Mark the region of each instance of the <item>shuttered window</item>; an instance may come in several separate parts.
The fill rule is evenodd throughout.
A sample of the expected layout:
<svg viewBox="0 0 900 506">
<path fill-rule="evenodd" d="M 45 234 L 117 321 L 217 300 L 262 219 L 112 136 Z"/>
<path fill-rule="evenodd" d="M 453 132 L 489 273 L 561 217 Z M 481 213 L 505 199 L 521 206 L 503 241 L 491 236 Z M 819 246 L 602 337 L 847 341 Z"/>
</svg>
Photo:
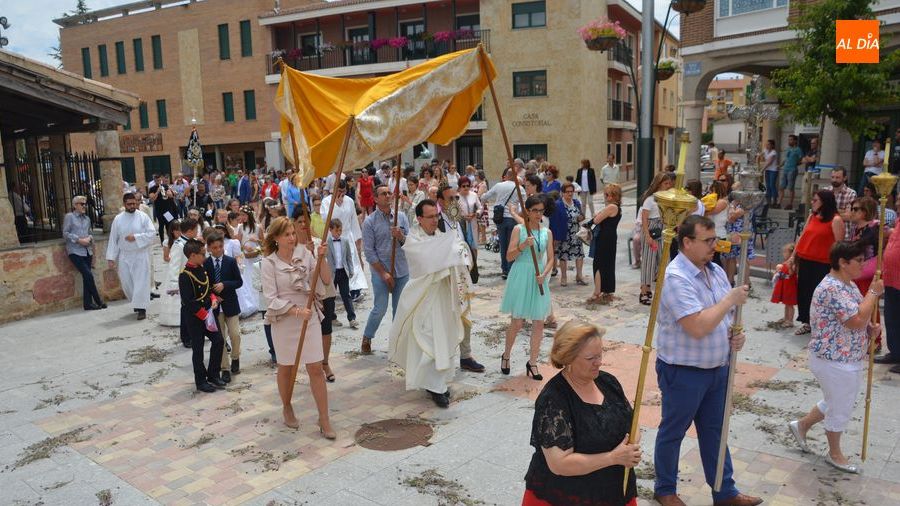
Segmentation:
<svg viewBox="0 0 900 506">
<path fill-rule="evenodd" d="M 153 69 L 163 69 L 163 59 L 162 54 L 161 39 L 160 35 L 155 35 L 151 37 L 152 52 L 153 58 Z"/>
<path fill-rule="evenodd" d="M 241 54 L 242 57 L 248 57 L 252 56 L 251 24 L 249 20 L 240 21 Z"/>
<path fill-rule="evenodd" d="M 231 92 L 227 92 L 222 94 L 223 101 L 224 119 L 225 122 L 234 122 L 233 94 Z"/>
<path fill-rule="evenodd" d="M 219 51 L 221 60 L 225 60 L 230 59 L 230 48 L 228 28 L 228 24 L 219 24 L 218 27 L 218 31 Z"/>
<path fill-rule="evenodd" d="M 143 72 L 144 70 L 143 47 L 141 38 L 133 38 L 134 63 L 136 72 Z"/>
<path fill-rule="evenodd" d="M 90 48 L 82 48 L 81 50 L 83 69 L 83 76 L 86 78 L 92 78 L 92 66 L 91 61 Z"/>
<path fill-rule="evenodd" d="M 245 120 L 256 120 L 257 118 L 256 114 L 255 95 L 255 90 L 245 90 L 243 93 L 244 97 L 245 107 Z"/>
</svg>

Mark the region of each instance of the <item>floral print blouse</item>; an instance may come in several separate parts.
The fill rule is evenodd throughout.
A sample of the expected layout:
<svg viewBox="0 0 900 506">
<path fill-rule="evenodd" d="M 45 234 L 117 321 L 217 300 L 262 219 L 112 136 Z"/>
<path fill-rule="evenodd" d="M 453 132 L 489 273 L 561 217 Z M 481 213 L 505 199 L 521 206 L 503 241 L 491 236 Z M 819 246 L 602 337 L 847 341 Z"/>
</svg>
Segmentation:
<svg viewBox="0 0 900 506">
<path fill-rule="evenodd" d="M 858 313 L 863 297 L 856 285 L 852 283 L 847 284 L 829 273 L 816 288 L 812 298 L 810 318 L 811 329 L 810 352 L 821 359 L 845 363 L 861 362 L 867 354 L 867 327 L 855 330 L 847 327 L 843 324 Z"/>
</svg>

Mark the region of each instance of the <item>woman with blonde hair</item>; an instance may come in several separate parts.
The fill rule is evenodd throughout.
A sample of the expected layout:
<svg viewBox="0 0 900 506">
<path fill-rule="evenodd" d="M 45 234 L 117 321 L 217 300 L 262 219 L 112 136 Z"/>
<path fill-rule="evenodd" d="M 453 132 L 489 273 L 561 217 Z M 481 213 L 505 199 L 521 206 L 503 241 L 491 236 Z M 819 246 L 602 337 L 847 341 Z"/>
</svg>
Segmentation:
<svg viewBox="0 0 900 506">
<path fill-rule="evenodd" d="M 285 217 L 279 217 L 272 221 L 263 243 L 262 280 L 264 296 L 267 300 L 266 321 L 270 324 L 277 362 L 277 384 L 283 407 L 284 424 L 295 430 L 299 425 L 288 394 L 292 382 L 291 372 L 299 343 L 299 338 L 303 321 L 308 321 L 299 364 L 305 364 L 313 397 L 317 408 L 319 431 L 326 439 L 335 439 L 336 435 L 331 426 L 329 418 L 327 392 L 323 367 L 324 356 L 321 329 L 322 310 L 318 293 L 324 293 L 324 285 L 332 283 L 331 272 L 326 263 L 327 245 L 322 244 L 315 249 L 310 235 L 308 214 L 298 219 L 299 225 L 296 230 L 293 222 Z M 317 256 L 321 256 L 323 264 L 319 272 L 319 281 L 316 285 L 316 292 L 312 291 L 313 276 Z M 316 299 L 311 309 L 307 309 L 309 296 Z"/>
<path fill-rule="evenodd" d="M 588 304 L 608 304 L 612 302 L 616 287 L 615 264 L 617 241 L 617 230 L 621 215 L 621 202 L 622 198 L 621 187 L 614 183 L 608 183 L 604 189 L 604 194 L 606 206 L 594 216 L 589 226 L 593 227 L 590 255 L 593 259 L 592 266 L 594 289 L 592 296 L 587 300 Z"/>
<path fill-rule="evenodd" d="M 663 225 L 659 209 L 654 196 L 656 192 L 670 189 L 675 183 L 675 174 L 667 172 L 656 174 L 650 185 L 641 197 L 638 203 L 640 207 L 639 218 L 641 224 L 642 236 L 641 271 L 641 281 L 639 303 L 650 306 L 652 299 L 652 293 L 649 287 L 655 282 L 660 255 L 660 242 Z"/>
<path fill-rule="evenodd" d="M 618 380 L 612 375 L 601 370 L 603 350 L 602 341 L 604 331 L 593 325 L 572 320 L 566 323 L 556 332 L 550 357 L 552 365 L 562 371 L 547 382 L 536 400 L 530 443 L 535 449 L 526 476 L 526 489 L 522 504 L 530 506 L 565 505 L 573 504 L 636 505 L 636 483 L 634 473 L 630 473 L 627 488 L 623 491 L 624 470 L 638 465 L 641 458 L 639 438 L 633 443 L 628 442 L 632 408 Z"/>
</svg>

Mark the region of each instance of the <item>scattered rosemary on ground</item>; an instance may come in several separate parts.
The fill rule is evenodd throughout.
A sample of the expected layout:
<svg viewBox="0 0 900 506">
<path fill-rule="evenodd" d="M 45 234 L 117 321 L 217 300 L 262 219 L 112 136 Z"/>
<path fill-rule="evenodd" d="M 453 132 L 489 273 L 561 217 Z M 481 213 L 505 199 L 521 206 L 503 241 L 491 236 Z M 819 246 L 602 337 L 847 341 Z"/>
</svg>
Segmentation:
<svg viewBox="0 0 900 506">
<path fill-rule="evenodd" d="M 403 479 L 401 483 L 406 486 L 413 488 L 421 494 L 435 496 L 438 500 L 438 504 L 442 506 L 472 506 L 486 504 L 482 501 L 472 498 L 466 490 L 458 481 L 445 479 L 436 469 L 428 469 L 418 475 Z"/>
</svg>

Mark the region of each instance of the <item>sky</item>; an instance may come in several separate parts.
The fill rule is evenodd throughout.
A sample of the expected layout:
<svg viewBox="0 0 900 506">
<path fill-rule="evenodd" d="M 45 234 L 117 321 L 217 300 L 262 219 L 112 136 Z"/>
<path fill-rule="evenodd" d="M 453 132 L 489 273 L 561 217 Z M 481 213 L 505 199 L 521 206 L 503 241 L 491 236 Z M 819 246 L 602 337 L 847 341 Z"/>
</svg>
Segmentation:
<svg viewBox="0 0 900 506">
<path fill-rule="evenodd" d="M 36 60 L 55 65 L 58 63 L 49 56 L 51 48 L 57 45 L 58 27 L 52 20 L 59 17 L 64 13 L 74 9 L 77 0 L 1 0 L 0 5 L 0 16 L 5 16 L 11 25 L 8 30 L 0 28 L 0 33 L 11 42 L 4 49 L 21 54 Z M 88 9 L 94 10 L 128 3 L 132 0 L 87 0 Z M 662 23 L 670 0 L 655 0 L 655 15 Z M 670 29 L 677 34 L 680 20 L 676 18 L 670 25 Z M 640 10 L 641 0 L 626 0 Z"/>
</svg>

